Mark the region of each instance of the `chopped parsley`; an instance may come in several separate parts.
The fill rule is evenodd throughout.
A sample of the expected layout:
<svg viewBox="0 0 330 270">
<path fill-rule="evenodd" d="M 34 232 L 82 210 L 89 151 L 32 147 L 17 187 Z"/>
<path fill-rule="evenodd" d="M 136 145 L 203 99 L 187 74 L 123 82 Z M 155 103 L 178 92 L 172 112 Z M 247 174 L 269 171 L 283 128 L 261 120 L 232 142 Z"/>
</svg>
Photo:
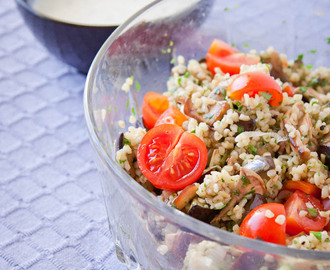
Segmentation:
<svg viewBox="0 0 330 270">
<path fill-rule="evenodd" d="M 323 120 L 323 122 L 326 122 L 330 120 L 330 117 L 325 117 Z"/>
<path fill-rule="evenodd" d="M 235 190 L 234 193 L 234 195 L 239 196 L 240 194 L 239 190 Z"/>
<path fill-rule="evenodd" d="M 187 71 L 183 76 L 186 78 L 190 76 L 190 73 Z"/>
<path fill-rule="evenodd" d="M 170 62 L 170 64 L 175 64 L 175 58 L 172 58 Z"/>
<path fill-rule="evenodd" d="M 230 46 L 235 47 L 235 44 L 233 43 L 230 44 L 232 45 Z"/>
<path fill-rule="evenodd" d="M 238 4 L 236 4 L 232 7 L 237 8 L 238 8 Z"/>
<path fill-rule="evenodd" d="M 204 118 L 210 119 L 214 116 L 212 115 L 214 114 L 208 113 L 204 115 Z"/>
<path fill-rule="evenodd" d="M 174 202 L 171 206 L 176 209 L 177 209 L 176 203 L 175 205 Z"/>
<path fill-rule="evenodd" d="M 167 50 L 165 49 L 161 49 L 162 54 L 166 54 L 167 52 Z"/>
<path fill-rule="evenodd" d="M 262 103 L 260 103 L 255 107 L 258 108 L 262 106 Z"/>
<path fill-rule="evenodd" d="M 116 112 L 118 109 L 117 107 L 114 108 Z"/>
<path fill-rule="evenodd" d="M 139 81 L 135 81 L 135 85 L 137 90 L 137 92 L 139 92 L 141 88 L 139 83 L 137 82 Z"/>
<path fill-rule="evenodd" d="M 322 236 L 321 232 L 314 231 L 310 231 L 310 234 L 312 234 L 320 241 L 318 242 L 322 242 Z"/>
<path fill-rule="evenodd" d="M 250 184 L 251 184 L 250 180 L 244 175 L 240 177 L 242 178 L 241 179 L 243 187 L 245 187 L 249 185 Z"/>
<path fill-rule="evenodd" d="M 249 145 L 248 146 L 248 147 L 253 155 L 256 155 L 257 153 L 257 148 L 255 146 Z"/>
<path fill-rule="evenodd" d="M 319 83 L 319 82 L 317 78 L 315 78 L 311 79 L 311 80 L 308 84 L 309 86 L 314 87 L 318 85 Z"/>
<path fill-rule="evenodd" d="M 131 108 L 133 116 L 136 116 L 136 113 L 134 107 Z"/>
<path fill-rule="evenodd" d="M 111 105 L 109 105 L 107 109 L 108 112 L 112 111 L 111 110 Z"/>
<path fill-rule="evenodd" d="M 317 99 L 315 102 L 314 100 L 311 104 L 313 107 L 314 104 L 318 104 L 318 103 Z"/>
<path fill-rule="evenodd" d="M 325 38 L 327 39 L 327 43 L 330 44 L 330 37 L 327 37 L 329 38 Z"/>
<path fill-rule="evenodd" d="M 307 91 L 308 87 L 299 87 L 299 90 L 303 93 L 305 93 Z"/>
<path fill-rule="evenodd" d="M 272 97 L 272 94 L 271 94 L 267 92 L 259 92 L 265 99 L 269 101 Z"/>
<path fill-rule="evenodd" d="M 313 54 L 317 53 L 317 50 L 310 50 L 309 53 Z"/>
<path fill-rule="evenodd" d="M 131 100 L 127 99 L 126 108 L 127 110 L 129 107 L 130 101 Z"/>
<path fill-rule="evenodd" d="M 287 165 L 284 163 L 282 163 L 281 168 L 282 169 Z"/>
<path fill-rule="evenodd" d="M 305 67 L 308 69 L 311 69 L 315 66 L 311 65 L 306 65 Z"/>
<path fill-rule="evenodd" d="M 238 127 L 237 131 L 239 135 L 241 133 L 245 130 L 244 129 L 242 126 L 238 126 Z"/>
<path fill-rule="evenodd" d="M 319 214 L 318 215 L 318 210 L 314 208 L 307 208 L 307 210 L 309 214 L 312 218 L 316 218 Z"/>
<path fill-rule="evenodd" d="M 129 141 L 128 139 L 124 137 L 123 139 L 123 143 L 126 145 L 131 145 L 130 139 Z"/>
<path fill-rule="evenodd" d="M 174 43 L 171 39 L 169 42 L 169 46 L 171 46 L 171 48 L 174 44 Z"/>
<path fill-rule="evenodd" d="M 224 7 L 224 11 L 230 11 L 230 9 L 226 7 L 225 9 Z"/>
<path fill-rule="evenodd" d="M 297 61 L 302 61 L 304 56 L 305 55 L 302 54 L 298 55 L 298 56 L 296 60 Z"/>
<path fill-rule="evenodd" d="M 192 133 L 196 133 L 196 130 L 195 129 L 190 132 Z"/>
<path fill-rule="evenodd" d="M 178 81 L 179 86 L 183 86 L 181 85 L 182 77 L 179 77 L 178 80 Z"/>
<path fill-rule="evenodd" d="M 287 115 L 283 115 L 282 118 L 283 119 L 287 118 Z"/>
<path fill-rule="evenodd" d="M 243 44 L 243 47 L 249 47 L 249 44 Z"/>
<path fill-rule="evenodd" d="M 226 89 L 223 88 L 222 87 L 221 92 L 225 99 L 226 97 Z"/>
</svg>

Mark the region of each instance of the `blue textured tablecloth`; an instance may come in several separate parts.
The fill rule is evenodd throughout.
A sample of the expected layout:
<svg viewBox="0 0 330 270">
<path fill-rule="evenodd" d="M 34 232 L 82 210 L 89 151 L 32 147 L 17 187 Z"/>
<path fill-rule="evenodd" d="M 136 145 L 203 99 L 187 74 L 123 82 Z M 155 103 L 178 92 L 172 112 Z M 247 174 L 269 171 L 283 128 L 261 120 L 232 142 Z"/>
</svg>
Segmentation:
<svg viewBox="0 0 330 270">
<path fill-rule="evenodd" d="M 123 265 L 118 262 L 115 253 L 114 246 L 107 228 L 106 213 L 103 203 L 99 179 L 93 160 L 92 152 L 84 122 L 82 103 L 85 77 L 72 68 L 52 57 L 35 39 L 25 25 L 17 10 L 13 0 L 0 0 L 0 269 L 124 269 Z"/>
</svg>

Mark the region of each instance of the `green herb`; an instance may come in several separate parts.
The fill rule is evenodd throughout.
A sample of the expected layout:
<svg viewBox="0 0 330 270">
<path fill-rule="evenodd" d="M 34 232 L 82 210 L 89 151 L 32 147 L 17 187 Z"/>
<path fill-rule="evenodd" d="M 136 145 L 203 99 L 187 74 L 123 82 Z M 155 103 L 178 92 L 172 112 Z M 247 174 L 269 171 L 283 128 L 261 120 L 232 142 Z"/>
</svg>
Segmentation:
<svg viewBox="0 0 330 270">
<path fill-rule="evenodd" d="M 127 110 L 129 107 L 130 101 L 131 100 L 127 99 L 126 108 Z"/>
<path fill-rule="evenodd" d="M 330 120 L 330 117 L 325 117 L 323 120 L 323 122 L 326 122 Z"/>
<path fill-rule="evenodd" d="M 237 107 L 237 111 L 240 112 L 242 110 L 243 106 L 240 102 L 238 102 L 235 104 Z"/>
<path fill-rule="evenodd" d="M 172 58 L 170 62 L 171 64 L 175 64 L 175 58 Z"/>
<path fill-rule="evenodd" d="M 249 192 L 245 193 L 245 195 L 252 194 L 256 193 L 255 192 L 254 188 L 256 187 L 252 187 L 252 188 Z"/>
<path fill-rule="evenodd" d="M 233 43 L 230 44 L 232 45 L 230 46 L 235 47 L 235 44 Z"/>
<path fill-rule="evenodd" d="M 240 177 L 242 178 L 241 179 L 243 187 L 245 187 L 249 185 L 250 184 L 251 184 L 250 180 L 244 175 Z"/>
<path fill-rule="evenodd" d="M 135 81 L 135 87 L 136 85 L 137 92 L 139 92 L 141 87 L 140 88 L 140 83 L 139 85 L 138 81 Z"/>
<path fill-rule="evenodd" d="M 319 83 L 318 79 L 317 78 L 313 78 L 308 84 L 309 86 L 314 87 L 318 85 Z"/>
<path fill-rule="evenodd" d="M 295 243 L 293 244 L 297 244 L 297 240 L 292 241 Z"/>
<path fill-rule="evenodd" d="M 326 239 L 323 241 L 327 243 L 328 242 L 330 242 L 330 239 Z"/>
<path fill-rule="evenodd" d="M 312 146 L 312 143 L 309 139 L 308 144 L 308 146 Z"/>
<path fill-rule="evenodd" d="M 179 77 L 178 80 L 178 81 L 179 86 L 183 86 L 181 85 L 182 77 Z"/>
<path fill-rule="evenodd" d="M 196 130 L 195 129 L 190 132 L 192 133 L 196 133 Z"/>
<path fill-rule="evenodd" d="M 282 163 L 281 168 L 282 169 L 287 165 L 284 163 Z"/>
<path fill-rule="evenodd" d="M 177 208 L 176 204 L 172 203 L 172 207 L 176 209 L 177 209 Z"/>
<path fill-rule="evenodd" d="M 244 130 L 245 129 L 241 126 L 238 126 L 238 131 L 237 129 L 238 134 L 242 133 Z"/>
<path fill-rule="evenodd" d="M 308 69 L 312 69 L 313 67 L 313 65 L 306 65 L 307 70 Z"/>
<path fill-rule="evenodd" d="M 120 165 L 121 164 L 125 162 L 127 160 L 119 160 Z"/>
<path fill-rule="evenodd" d="M 243 44 L 243 47 L 249 47 L 249 45 L 247 44 Z"/>
<path fill-rule="evenodd" d="M 130 79 L 133 80 L 134 80 L 134 76 L 130 76 Z"/>
<path fill-rule="evenodd" d="M 204 118 L 210 119 L 214 116 L 212 115 L 214 114 L 208 113 L 204 115 Z"/>
<path fill-rule="evenodd" d="M 111 110 L 111 105 L 109 105 L 107 109 L 108 112 L 112 111 Z"/>
<path fill-rule="evenodd" d="M 187 71 L 183 76 L 186 78 L 190 76 L 190 73 Z"/>
<path fill-rule="evenodd" d="M 282 118 L 283 119 L 287 118 L 287 115 L 283 115 Z"/>
<path fill-rule="evenodd" d="M 271 69 L 269 64 L 265 63 L 267 64 L 265 64 L 268 69 L 270 70 Z"/>
<path fill-rule="evenodd" d="M 265 99 L 269 101 L 272 97 L 272 94 L 271 94 L 267 92 L 259 92 Z"/>
<path fill-rule="evenodd" d="M 170 48 L 168 48 L 167 51 L 167 53 L 171 53 L 172 49 Z"/>
<path fill-rule="evenodd" d="M 318 242 L 322 242 L 322 236 L 321 232 L 314 231 L 310 231 L 310 234 L 312 234 L 320 241 Z"/>
<path fill-rule="evenodd" d="M 236 4 L 232 7 L 237 8 L 238 8 L 238 4 Z"/>
<path fill-rule="evenodd" d="M 161 49 L 162 54 L 166 54 L 167 52 L 167 50 L 165 49 Z"/>
<path fill-rule="evenodd" d="M 257 148 L 255 146 L 249 145 L 248 146 L 248 147 L 254 156 L 255 155 L 257 154 Z"/>
<path fill-rule="evenodd" d="M 224 11 L 229 11 L 230 9 L 226 7 L 225 9 L 224 7 Z"/>
<path fill-rule="evenodd" d="M 323 88 L 326 84 L 326 80 L 322 80 L 320 84 L 321 84 L 321 85 Z"/>
<path fill-rule="evenodd" d="M 327 166 L 321 162 L 318 163 L 323 166 L 326 170 L 329 170 Z M 328 158 L 328 154 L 326 154 L 327 156 Z"/>
<path fill-rule="evenodd" d="M 269 196 L 265 194 L 263 196 L 262 194 L 263 198 L 268 198 Z"/>
<path fill-rule="evenodd" d="M 327 43 L 330 44 L 330 37 L 327 38 Z"/>
<path fill-rule="evenodd" d="M 318 104 L 318 103 L 317 99 L 315 102 L 314 100 L 311 104 L 313 107 L 314 104 Z"/>
<path fill-rule="evenodd" d="M 299 87 L 299 90 L 303 93 L 305 93 L 307 91 L 308 87 Z"/>
<path fill-rule="evenodd" d="M 118 109 L 117 107 L 114 108 L 116 112 Z"/>
<path fill-rule="evenodd" d="M 221 92 L 225 99 L 226 97 L 226 89 L 223 88 L 222 87 Z"/>
<path fill-rule="evenodd" d="M 221 207 L 217 208 L 214 209 L 219 210 L 220 210 L 224 208 L 227 204 L 222 205 Z"/>
<path fill-rule="evenodd" d="M 316 50 L 310 50 L 309 53 L 314 54 L 318 51 Z"/>
<path fill-rule="evenodd" d="M 131 145 L 130 139 L 129 141 L 128 139 L 124 137 L 123 140 L 124 144 L 127 145 Z"/>
<path fill-rule="evenodd" d="M 260 103 L 255 107 L 258 108 L 262 106 L 262 103 Z"/>
<path fill-rule="evenodd" d="M 234 195 L 239 196 L 240 194 L 239 190 L 235 190 L 234 193 Z"/>
<path fill-rule="evenodd" d="M 171 48 L 174 44 L 174 43 L 171 39 L 169 42 L 169 46 L 171 46 Z"/>
<path fill-rule="evenodd" d="M 318 215 L 318 210 L 314 208 L 307 208 L 307 210 L 309 214 L 312 218 L 316 218 Z"/>
<path fill-rule="evenodd" d="M 297 61 L 302 61 L 304 56 L 305 55 L 302 54 L 298 55 L 298 56 L 296 60 Z"/>
<path fill-rule="evenodd" d="M 133 116 L 136 116 L 136 113 L 134 107 L 131 108 Z"/>
</svg>

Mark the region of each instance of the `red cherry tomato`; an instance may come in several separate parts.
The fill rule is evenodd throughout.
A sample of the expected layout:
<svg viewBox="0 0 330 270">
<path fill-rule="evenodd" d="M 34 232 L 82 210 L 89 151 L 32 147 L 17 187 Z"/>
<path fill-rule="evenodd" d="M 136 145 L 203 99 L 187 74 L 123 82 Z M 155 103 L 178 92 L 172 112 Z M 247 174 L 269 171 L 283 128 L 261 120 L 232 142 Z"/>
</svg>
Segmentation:
<svg viewBox="0 0 330 270">
<path fill-rule="evenodd" d="M 158 119 L 163 112 L 168 109 L 169 105 L 169 102 L 167 97 L 161 94 L 153 92 L 148 92 L 144 97 L 143 103 L 142 106 L 142 115 L 144 124 L 147 129 L 151 129 L 155 124 Z"/>
<path fill-rule="evenodd" d="M 277 244 L 286 245 L 286 234 L 285 232 L 286 224 L 285 220 L 282 225 L 275 221 L 278 216 L 281 215 L 285 218 L 285 210 L 283 205 L 278 203 L 267 203 L 259 206 L 252 210 L 244 219 L 240 227 L 239 232 L 240 235 L 251 238 L 255 238 L 259 237 L 265 241 Z M 266 217 L 268 210 L 269 210 L 273 213 L 274 217 Z"/>
<path fill-rule="evenodd" d="M 182 126 L 183 122 L 187 121 L 188 119 L 180 110 L 175 107 L 170 107 L 164 112 L 160 116 L 155 124 L 155 126 L 157 126 L 163 124 L 175 124 L 179 126 Z"/>
<path fill-rule="evenodd" d="M 228 44 L 220 40 L 215 39 L 211 44 L 207 53 L 206 58 L 207 65 L 209 70 L 214 74 L 214 68 L 219 67 L 224 73 L 228 73 L 231 75 L 240 73 L 240 68 L 241 64 L 252 65 L 256 64 L 260 62 L 260 57 L 256 56 L 246 55 L 240 52 Z"/>
<path fill-rule="evenodd" d="M 223 41 L 216 39 L 214 39 L 209 48 L 208 54 L 209 53 L 216 56 L 227 56 L 235 53 L 239 53 L 240 52 L 233 47 Z"/>
<path fill-rule="evenodd" d="M 320 215 L 320 211 L 324 210 L 323 206 L 320 201 L 311 195 L 307 195 L 299 190 L 297 190 L 291 195 L 284 205 L 286 212 L 287 219 L 287 223 L 286 232 L 290 235 L 294 235 L 298 234 L 303 231 L 307 233 L 311 231 L 319 231 L 323 229 L 326 223 L 326 218 Z M 308 214 L 305 216 L 299 214 L 301 210 L 307 211 Z M 306 203 L 311 204 L 311 208 L 307 207 Z"/>
<path fill-rule="evenodd" d="M 170 124 L 164 124 L 155 127 L 147 132 L 147 133 L 142 139 L 138 149 L 137 158 L 139 167 L 141 171 L 150 182 L 157 188 L 168 190 L 180 190 L 198 180 L 206 166 L 207 160 L 207 150 L 203 141 L 193 134 L 186 132 L 179 126 Z"/>
<path fill-rule="evenodd" d="M 317 198 L 320 198 L 321 194 L 321 189 L 319 188 L 315 185 L 305 181 L 298 181 L 288 180 L 290 181 L 286 181 L 283 186 L 283 189 L 288 190 L 299 190 L 307 194 L 312 195 Z"/>
<path fill-rule="evenodd" d="M 287 83 L 286 85 L 282 90 L 282 92 L 286 92 L 287 93 L 289 97 L 293 97 L 293 96 L 295 89 L 291 84 Z"/>
<path fill-rule="evenodd" d="M 264 73 L 260 72 L 248 72 L 239 75 L 235 78 L 229 86 L 228 85 L 227 93 L 231 99 L 236 100 L 241 100 L 246 93 L 251 97 L 253 97 L 257 94 L 262 95 L 267 99 L 271 106 L 276 106 L 280 105 L 283 99 L 282 91 L 280 87 L 274 79 L 270 76 Z"/>
</svg>

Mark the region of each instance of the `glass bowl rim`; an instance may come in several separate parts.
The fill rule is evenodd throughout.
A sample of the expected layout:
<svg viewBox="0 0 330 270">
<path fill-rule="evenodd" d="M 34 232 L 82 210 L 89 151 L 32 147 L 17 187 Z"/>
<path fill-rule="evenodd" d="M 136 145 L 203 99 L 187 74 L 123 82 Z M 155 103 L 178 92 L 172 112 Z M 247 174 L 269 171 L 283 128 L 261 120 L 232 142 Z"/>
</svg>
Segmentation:
<svg viewBox="0 0 330 270">
<path fill-rule="evenodd" d="M 89 105 L 89 95 L 93 88 L 94 77 L 107 50 L 120 34 L 126 31 L 126 27 L 146 11 L 157 5 L 157 4 L 167 0 L 156 0 L 135 13 L 116 29 L 108 38 L 101 47 L 94 59 L 91 65 L 86 78 L 83 101 L 84 112 L 84 116 L 91 143 L 95 151 L 105 166 L 116 174 L 116 177 L 119 177 L 124 185 L 125 190 L 154 210 L 172 222 L 188 229 L 192 233 L 199 235 L 212 241 L 219 242 L 226 245 L 249 249 L 249 250 L 269 253 L 273 255 L 306 259 L 330 261 L 330 252 L 326 251 L 297 249 L 244 237 L 231 232 L 225 231 L 198 220 L 174 208 L 167 205 L 148 191 L 127 174 L 124 170 L 116 161 L 109 157 L 101 145 L 92 123 L 92 119 L 90 113 L 91 109 Z"/>
</svg>

